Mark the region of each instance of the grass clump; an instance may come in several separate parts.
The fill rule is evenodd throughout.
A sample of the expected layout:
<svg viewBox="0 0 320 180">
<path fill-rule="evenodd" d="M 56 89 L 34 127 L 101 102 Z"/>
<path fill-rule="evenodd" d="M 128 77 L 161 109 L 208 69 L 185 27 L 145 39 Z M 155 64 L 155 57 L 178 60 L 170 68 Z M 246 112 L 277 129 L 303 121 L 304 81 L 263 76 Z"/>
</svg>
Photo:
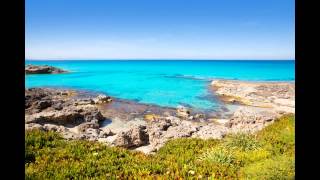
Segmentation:
<svg viewBox="0 0 320 180">
<path fill-rule="evenodd" d="M 233 155 L 232 151 L 227 151 L 229 150 L 219 147 L 210 150 L 201 155 L 199 158 L 200 161 L 208 161 L 209 163 L 213 163 L 227 165 L 232 165 L 235 161 L 234 155 Z"/>
<path fill-rule="evenodd" d="M 259 142 L 258 142 L 254 136 L 247 134 L 241 134 L 243 133 L 239 134 L 232 135 L 226 138 L 225 143 L 224 143 L 227 148 L 243 150 L 241 151 L 247 151 L 256 150 L 260 148 L 261 146 Z"/>
<path fill-rule="evenodd" d="M 67 141 L 61 138 L 57 133 L 37 131 L 27 131 L 25 145 L 26 146 L 25 159 L 26 179 L 208 179 L 294 179 L 294 148 L 295 144 L 294 137 L 294 116 L 285 116 L 256 134 L 252 135 L 239 134 L 231 135 L 221 140 L 205 140 L 193 138 L 183 138 L 170 141 L 154 155 L 146 155 L 142 153 L 131 151 L 121 148 L 107 146 L 100 143 L 77 140 L 78 141 Z"/>
</svg>

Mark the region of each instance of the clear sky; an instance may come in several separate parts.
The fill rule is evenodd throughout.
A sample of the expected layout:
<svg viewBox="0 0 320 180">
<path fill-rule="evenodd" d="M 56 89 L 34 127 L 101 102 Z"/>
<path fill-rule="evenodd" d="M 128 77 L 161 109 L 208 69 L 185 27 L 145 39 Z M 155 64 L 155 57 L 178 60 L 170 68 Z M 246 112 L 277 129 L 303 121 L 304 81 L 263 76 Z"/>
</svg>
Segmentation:
<svg viewBox="0 0 320 180">
<path fill-rule="evenodd" d="M 26 24 L 25 41 L 26 59 L 152 59 L 294 59 L 295 53 L 295 31 L 294 0 L 26 0 Z"/>
</svg>

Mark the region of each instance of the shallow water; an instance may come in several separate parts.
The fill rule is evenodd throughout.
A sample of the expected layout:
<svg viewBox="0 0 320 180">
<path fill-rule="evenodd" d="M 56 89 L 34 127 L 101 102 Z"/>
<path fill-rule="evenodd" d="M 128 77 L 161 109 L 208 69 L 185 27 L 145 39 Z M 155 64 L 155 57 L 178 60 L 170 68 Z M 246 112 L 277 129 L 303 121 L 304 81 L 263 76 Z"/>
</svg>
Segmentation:
<svg viewBox="0 0 320 180">
<path fill-rule="evenodd" d="M 208 110 L 212 110 L 221 106 L 219 100 L 214 97 L 208 88 L 212 79 L 233 79 L 255 81 L 295 81 L 294 65 L 294 61 L 94 61 L 90 61 L 26 61 L 26 64 L 50 65 L 62 68 L 71 71 L 71 73 L 61 74 L 37 75 L 27 75 L 25 79 L 26 81 L 26 87 L 57 87 L 70 88 L 100 92 L 116 97 L 131 100 L 142 103 L 147 103 L 169 107 L 175 107 L 182 104 L 195 109 Z"/>
</svg>

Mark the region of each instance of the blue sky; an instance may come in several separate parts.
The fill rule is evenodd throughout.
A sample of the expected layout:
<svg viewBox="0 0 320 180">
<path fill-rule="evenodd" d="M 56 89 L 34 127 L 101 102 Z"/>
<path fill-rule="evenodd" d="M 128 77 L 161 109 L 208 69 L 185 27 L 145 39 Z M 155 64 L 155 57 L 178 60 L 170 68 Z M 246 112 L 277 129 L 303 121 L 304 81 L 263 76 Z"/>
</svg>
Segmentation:
<svg viewBox="0 0 320 180">
<path fill-rule="evenodd" d="M 294 0 L 26 0 L 26 24 L 25 41 L 26 59 L 295 59 Z"/>
</svg>

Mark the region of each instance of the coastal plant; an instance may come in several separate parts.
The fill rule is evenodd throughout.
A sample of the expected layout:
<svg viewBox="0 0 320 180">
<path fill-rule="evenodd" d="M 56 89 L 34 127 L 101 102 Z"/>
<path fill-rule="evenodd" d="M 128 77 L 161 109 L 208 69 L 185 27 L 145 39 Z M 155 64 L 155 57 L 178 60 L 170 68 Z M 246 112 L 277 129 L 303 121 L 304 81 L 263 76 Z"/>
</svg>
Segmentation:
<svg viewBox="0 0 320 180">
<path fill-rule="evenodd" d="M 117 147 L 112 147 L 96 142 L 91 142 L 83 140 L 76 140 L 68 141 L 63 139 L 58 133 L 49 131 L 48 132 L 35 130 L 27 131 L 25 137 L 25 179 L 294 179 L 295 174 L 294 160 L 295 162 L 294 151 L 295 142 L 294 139 L 294 116 L 287 115 L 281 118 L 261 131 L 253 135 L 242 135 L 238 134 L 229 136 L 220 140 L 210 139 L 206 140 L 195 138 L 181 138 L 168 141 L 158 152 L 153 155 L 149 155 Z"/>
<path fill-rule="evenodd" d="M 276 122 L 268 126 L 259 132 L 257 133 L 257 137 L 260 142 L 265 146 L 265 148 L 272 152 L 275 155 L 277 155 L 285 153 L 290 154 L 294 157 L 295 143 L 295 119 L 293 115 L 286 115 L 276 120 Z"/>
<path fill-rule="evenodd" d="M 284 155 L 280 155 L 282 156 L 278 156 L 260 161 L 258 161 L 242 168 L 240 171 L 241 176 L 245 179 L 254 179 L 261 180 L 259 179 L 281 180 L 294 179 L 295 174 L 294 170 L 294 166 L 295 162 L 294 163 L 294 158 Z"/>
</svg>

